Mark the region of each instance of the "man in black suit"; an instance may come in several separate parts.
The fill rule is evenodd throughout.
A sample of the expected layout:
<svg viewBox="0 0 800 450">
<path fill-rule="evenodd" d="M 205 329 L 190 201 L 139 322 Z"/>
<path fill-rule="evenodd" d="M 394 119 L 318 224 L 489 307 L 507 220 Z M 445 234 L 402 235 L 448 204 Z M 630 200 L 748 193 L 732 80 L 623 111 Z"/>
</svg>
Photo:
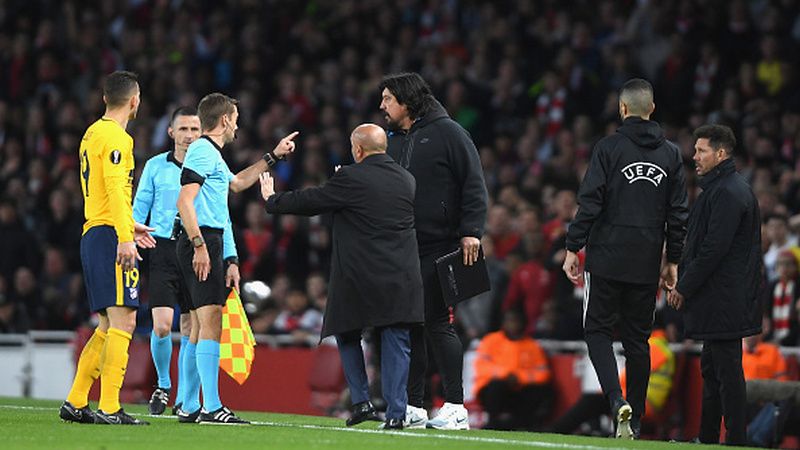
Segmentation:
<svg viewBox="0 0 800 450">
<path fill-rule="evenodd" d="M 386 132 L 375 124 L 362 124 L 351 133 L 352 155 L 357 164 L 341 168 L 322 186 L 296 191 L 275 193 L 272 179 L 266 171 L 261 177 L 262 192 L 268 213 L 285 213 L 311 216 L 327 212 L 333 212 L 333 244 L 329 296 L 324 317 L 322 337 L 335 335 L 353 404 L 353 415 L 347 422 L 348 426 L 378 418 L 369 400 L 368 385 L 360 339 L 363 328 L 374 327 L 380 332 L 381 349 L 382 389 L 387 405 L 385 429 L 402 429 L 407 405 L 406 389 L 410 358 L 410 325 L 420 325 L 424 320 L 422 283 L 414 222 L 415 181 L 413 177 L 386 154 Z"/>
</svg>

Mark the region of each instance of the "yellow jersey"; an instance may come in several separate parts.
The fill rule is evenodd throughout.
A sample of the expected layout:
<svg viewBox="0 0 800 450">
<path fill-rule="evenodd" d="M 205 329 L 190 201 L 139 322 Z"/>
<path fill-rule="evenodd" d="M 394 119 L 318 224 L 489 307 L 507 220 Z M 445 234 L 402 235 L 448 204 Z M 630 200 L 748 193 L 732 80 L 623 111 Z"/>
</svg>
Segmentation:
<svg viewBox="0 0 800 450">
<path fill-rule="evenodd" d="M 95 122 L 86 130 L 80 145 L 80 158 L 81 182 L 84 199 L 84 212 L 86 220 L 83 227 L 84 234 L 93 226 L 107 225 L 115 228 L 119 243 L 133 241 L 134 233 L 134 223 L 132 209 L 132 197 L 134 166 L 133 139 L 115 120 L 104 117 Z"/>
</svg>

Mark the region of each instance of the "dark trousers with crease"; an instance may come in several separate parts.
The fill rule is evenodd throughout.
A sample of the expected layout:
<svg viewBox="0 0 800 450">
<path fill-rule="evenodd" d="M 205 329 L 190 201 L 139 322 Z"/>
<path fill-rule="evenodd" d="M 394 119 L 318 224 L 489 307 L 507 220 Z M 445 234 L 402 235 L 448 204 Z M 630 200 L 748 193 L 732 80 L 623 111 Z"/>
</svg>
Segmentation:
<svg viewBox="0 0 800 450">
<path fill-rule="evenodd" d="M 702 407 L 700 433 L 699 438 L 701 442 L 714 444 L 719 443 L 721 419 L 724 415 L 726 431 L 726 445 L 746 445 L 746 386 L 742 366 L 742 343 L 740 338 L 730 340 L 708 340 L 704 341 L 701 357 L 701 371 L 703 379 Z"/>
<path fill-rule="evenodd" d="M 650 351 L 648 341 L 651 333 L 654 316 L 657 284 L 639 284 L 607 279 L 585 272 L 584 303 L 584 332 L 590 358 L 598 376 L 603 392 L 612 408 L 615 401 L 621 397 L 621 390 L 616 360 L 612 346 L 615 328 L 618 332 L 625 352 L 627 400 L 630 404 L 635 418 L 639 418 L 644 414 L 647 388 L 650 374 Z"/>
<path fill-rule="evenodd" d="M 411 332 L 411 359 L 408 383 L 408 396 L 409 404 L 416 407 L 423 407 L 429 347 L 432 352 L 442 378 L 445 401 L 450 403 L 463 404 L 463 383 L 462 379 L 463 363 L 463 346 L 450 320 L 450 310 L 445 304 L 435 267 L 435 258 L 442 255 L 431 254 L 419 257 L 423 283 L 425 310 L 425 327 L 412 327 Z"/>
</svg>

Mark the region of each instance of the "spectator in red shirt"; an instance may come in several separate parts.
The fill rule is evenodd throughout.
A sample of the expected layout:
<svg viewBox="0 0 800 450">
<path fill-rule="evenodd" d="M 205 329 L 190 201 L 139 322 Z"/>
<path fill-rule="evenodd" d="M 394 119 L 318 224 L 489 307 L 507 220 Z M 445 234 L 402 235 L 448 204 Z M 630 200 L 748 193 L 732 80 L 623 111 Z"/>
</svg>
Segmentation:
<svg viewBox="0 0 800 450">
<path fill-rule="evenodd" d="M 510 214 L 508 208 L 504 205 L 500 204 L 496 204 L 489 210 L 487 222 L 487 231 L 493 242 L 495 251 L 495 255 L 498 260 L 505 260 L 506 256 L 517 246 L 520 240 L 520 235 L 513 229 Z"/>
<path fill-rule="evenodd" d="M 553 283 L 554 276 L 544 266 L 541 261 L 543 239 L 541 235 L 536 236 L 529 251 L 535 256 L 518 266 L 511 275 L 507 292 L 502 307 L 503 312 L 513 309 L 520 308 L 524 314 L 527 325 L 524 332 L 529 336 L 533 336 L 537 330 L 537 324 L 542 313 L 543 305 L 552 297 Z"/>
<path fill-rule="evenodd" d="M 577 207 L 575 192 L 572 190 L 560 190 L 555 195 L 552 201 L 551 209 L 554 217 L 542 226 L 542 230 L 545 240 L 545 248 L 550 249 L 552 243 L 565 234 L 567 225 L 574 217 Z"/>
</svg>

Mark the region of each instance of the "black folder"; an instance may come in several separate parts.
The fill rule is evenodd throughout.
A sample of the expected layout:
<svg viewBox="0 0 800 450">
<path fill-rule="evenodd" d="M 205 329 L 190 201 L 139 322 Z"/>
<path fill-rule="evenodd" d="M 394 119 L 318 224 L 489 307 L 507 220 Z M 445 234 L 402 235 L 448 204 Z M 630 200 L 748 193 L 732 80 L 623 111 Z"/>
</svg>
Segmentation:
<svg viewBox="0 0 800 450">
<path fill-rule="evenodd" d="M 453 306 L 460 302 L 490 290 L 490 284 L 483 252 L 481 248 L 476 262 L 471 266 L 464 265 L 462 249 L 443 255 L 435 260 L 436 268 L 444 299 L 447 306 Z"/>
</svg>

